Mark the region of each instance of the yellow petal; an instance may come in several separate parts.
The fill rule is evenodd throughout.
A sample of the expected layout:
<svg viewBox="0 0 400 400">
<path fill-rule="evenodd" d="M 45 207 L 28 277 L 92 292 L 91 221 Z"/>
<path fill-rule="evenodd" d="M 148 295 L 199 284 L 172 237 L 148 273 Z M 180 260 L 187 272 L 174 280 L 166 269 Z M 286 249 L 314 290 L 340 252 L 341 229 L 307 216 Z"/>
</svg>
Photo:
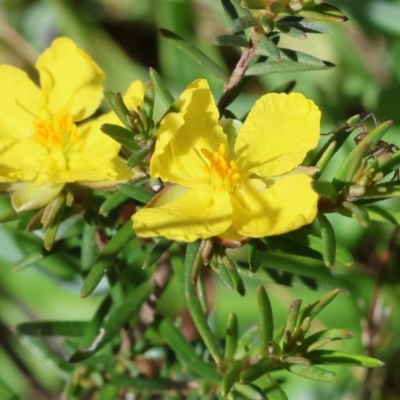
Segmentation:
<svg viewBox="0 0 400 400">
<path fill-rule="evenodd" d="M 132 82 L 125 94 L 124 93 L 123 99 L 125 104 L 129 110 L 136 110 L 140 105 L 142 108 L 145 93 L 145 89 L 144 85 L 141 81 L 137 80 L 133 82 Z"/>
<path fill-rule="evenodd" d="M 18 188 L 11 196 L 12 205 L 17 212 L 20 212 L 26 210 L 32 210 L 40 208 L 48 204 L 60 193 L 64 186 L 64 184 L 49 183 L 45 185 L 39 186 L 33 186 L 28 183 L 25 183 L 18 186 Z"/>
<path fill-rule="evenodd" d="M 262 177 L 282 175 L 300 164 L 306 156 L 307 152 L 316 147 L 320 134 L 320 112 L 316 105 L 299 93 L 283 94 L 272 94 L 263 95 L 256 103 L 250 112 L 239 133 L 235 146 L 235 152 L 241 159 L 241 168 Z"/>
<path fill-rule="evenodd" d="M 273 235 L 277 235 L 294 230 L 304 225 L 311 223 L 316 216 L 318 196 L 311 188 L 312 179 L 304 174 L 296 174 L 284 176 L 267 189 L 262 190 L 263 184 L 261 180 L 255 179 L 246 182 L 236 194 L 236 200 L 233 204 L 234 222 L 234 228 L 241 236 L 256 237 L 260 237 Z"/>
<path fill-rule="evenodd" d="M 133 215 L 134 229 L 137 235 L 143 237 L 162 236 L 170 239 L 191 242 L 200 238 L 209 238 L 220 234 L 228 229 L 232 222 L 232 211 L 229 193 L 225 191 L 214 191 L 210 189 L 194 189 L 188 191 L 177 199 L 164 205 L 157 207 L 145 207 Z"/>
<path fill-rule="evenodd" d="M 98 66 L 87 53 L 77 47 L 75 43 L 67 38 L 59 38 L 54 40 L 51 46 L 40 56 L 36 65 L 40 75 L 40 81 L 43 94 L 43 103 L 51 114 L 57 114 L 68 108 L 71 110 L 74 121 L 80 121 L 90 116 L 98 107 L 103 96 L 102 87 L 102 83 L 104 79 L 104 74 Z"/>
<path fill-rule="evenodd" d="M 99 130 L 105 116 L 98 119 L 82 125 L 78 127 L 77 141 L 71 144 L 66 154 L 63 149 L 53 149 L 44 162 L 35 183 L 41 185 L 50 182 L 67 182 L 92 181 L 115 180 L 117 175 L 113 161 L 118 154 L 120 147 L 118 143 Z"/>
<path fill-rule="evenodd" d="M 0 96 L 0 138 L 18 139 L 29 138 L 33 132 L 33 123 L 35 116 L 39 116 L 40 94 L 40 90 L 28 77 L 26 73 L 16 68 L 6 65 L 0 65 L 0 85 L 1 89 Z"/>
<path fill-rule="evenodd" d="M 137 167 L 131 169 L 127 169 L 126 165 L 126 161 L 120 157 L 116 157 L 113 161 L 115 172 L 116 170 L 116 174 L 115 180 L 78 181 L 79 184 L 90 188 L 96 190 L 111 190 L 116 189 L 118 184 L 123 183 L 134 182 L 147 176 Z"/>
<path fill-rule="evenodd" d="M 212 153 L 217 151 L 221 142 L 227 146 L 226 136 L 218 123 L 219 113 L 207 82 L 201 79 L 194 82 L 186 88 L 180 97 L 181 103 L 180 111 L 176 113 L 169 113 L 164 117 L 158 130 L 155 150 L 151 160 L 150 169 L 152 177 L 159 177 L 166 182 L 173 182 L 192 188 L 204 186 L 209 184 L 210 177 L 205 168 L 206 163 L 201 151 L 204 147 Z"/>
<path fill-rule="evenodd" d="M 0 181 L 5 182 L 27 181 L 31 181 L 35 179 L 47 156 L 47 149 L 43 146 L 30 139 L 13 140 L 7 139 L 0 139 Z"/>
</svg>

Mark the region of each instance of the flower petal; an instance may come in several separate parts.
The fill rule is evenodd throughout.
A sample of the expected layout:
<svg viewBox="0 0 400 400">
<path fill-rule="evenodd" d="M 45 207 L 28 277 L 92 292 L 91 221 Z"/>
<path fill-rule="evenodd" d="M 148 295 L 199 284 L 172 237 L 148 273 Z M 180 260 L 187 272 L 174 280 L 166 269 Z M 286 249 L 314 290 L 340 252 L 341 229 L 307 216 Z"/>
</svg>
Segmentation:
<svg viewBox="0 0 400 400">
<path fill-rule="evenodd" d="M 171 112 L 164 117 L 157 133 L 156 147 L 151 160 L 150 169 L 152 177 L 160 177 L 163 181 L 176 183 L 193 188 L 209 185 L 210 177 L 205 167 L 206 163 L 201 151 L 204 147 L 212 153 L 217 151 L 221 142 L 227 146 L 226 136 L 218 122 L 219 114 L 213 97 L 206 80 L 200 79 L 195 81 L 186 88 L 180 97 L 181 103 L 180 111 L 176 113 Z"/>
<path fill-rule="evenodd" d="M 14 67 L 6 65 L 0 65 L 0 85 L 1 89 L 0 96 L 0 138 L 19 139 L 29 138 L 33 132 L 33 120 L 39 115 L 40 95 L 40 90 L 29 78 L 26 73 Z"/>
<path fill-rule="evenodd" d="M 278 94 L 273 93 L 262 96 L 255 104 L 250 112 L 239 133 L 235 146 L 236 155 L 241 159 L 241 169 L 262 177 L 282 175 L 300 164 L 306 156 L 307 152 L 316 147 L 320 134 L 320 111 L 313 101 L 307 99 L 300 93 Z"/>
<path fill-rule="evenodd" d="M 137 235 L 143 237 L 162 236 L 174 240 L 178 240 L 190 242 L 200 238 L 209 238 L 220 234 L 228 229 L 232 222 L 232 210 L 229 193 L 225 191 L 214 191 L 210 189 L 194 189 L 188 191 L 175 200 L 164 205 L 152 207 L 145 207 L 133 215 L 134 229 Z"/>
<path fill-rule="evenodd" d="M 136 111 L 139 106 L 142 107 L 144 99 L 145 93 L 145 89 L 144 84 L 139 80 L 137 80 L 132 82 L 123 97 L 124 102 L 128 109 L 132 109 Z M 121 124 L 121 122 L 118 123 Z"/>
<path fill-rule="evenodd" d="M 18 186 L 18 188 L 11 196 L 12 205 L 17 212 L 20 212 L 26 210 L 32 210 L 40 208 L 48 204 L 60 193 L 65 184 L 49 183 L 45 185 L 38 186 L 30 185 L 29 183 L 25 183 Z"/>
<path fill-rule="evenodd" d="M 53 149 L 43 164 L 35 183 L 41 185 L 50 182 L 67 182 L 92 181 L 115 180 L 117 175 L 113 161 L 118 154 L 120 147 L 118 143 L 99 130 L 107 116 L 103 116 L 94 121 L 89 122 L 78 127 L 78 134 L 77 141 L 71 144 L 67 154 L 64 153 L 63 149 Z"/>
<path fill-rule="evenodd" d="M 0 182 L 31 181 L 35 179 L 47 156 L 47 149 L 43 146 L 32 140 L 28 139 L 13 140 L 9 139 L 0 139 Z"/>
<path fill-rule="evenodd" d="M 234 228 L 240 235 L 251 237 L 259 237 L 282 234 L 298 228 L 312 222 L 316 215 L 318 197 L 317 193 L 312 190 L 311 185 L 312 179 L 304 174 L 285 175 L 267 189 L 261 190 L 263 184 L 261 180 L 256 179 L 248 181 L 242 186 L 241 190 L 236 193 L 235 202 L 233 202 Z"/>
<path fill-rule="evenodd" d="M 122 183 L 133 182 L 142 179 L 146 176 L 140 168 L 136 167 L 132 169 L 127 169 L 126 165 L 126 161 L 120 157 L 116 157 L 113 161 L 115 170 L 117 175 L 114 180 L 78 181 L 79 184 L 90 188 L 96 190 L 110 190 L 117 189 L 118 184 Z"/>
<path fill-rule="evenodd" d="M 36 65 L 40 75 L 40 81 L 43 94 L 43 104 L 51 114 L 57 114 L 69 108 L 71 111 L 74 121 L 80 121 L 90 116 L 99 106 L 103 96 L 102 87 L 102 83 L 104 79 L 104 74 L 98 66 L 87 53 L 77 47 L 75 43 L 67 38 L 59 38 L 54 40 L 51 46 L 40 56 Z"/>
</svg>

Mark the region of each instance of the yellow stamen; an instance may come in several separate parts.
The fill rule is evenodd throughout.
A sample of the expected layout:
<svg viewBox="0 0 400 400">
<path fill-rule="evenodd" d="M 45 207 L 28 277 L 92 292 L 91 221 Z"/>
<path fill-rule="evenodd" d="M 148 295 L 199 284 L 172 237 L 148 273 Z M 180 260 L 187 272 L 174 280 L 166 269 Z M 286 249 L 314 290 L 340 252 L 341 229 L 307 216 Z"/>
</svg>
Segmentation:
<svg viewBox="0 0 400 400">
<path fill-rule="evenodd" d="M 43 145 L 53 148 L 68 148 L 69 146 L 77 141 L 77 127 L 73 121 L 69 111 L 53 116 L 50 121 L 45 121 L 40 119 L 34 122 L 34 130 L 33 139 Z"/>
<path fill-rule="evenodd" d="M 210 164 L 205 166 L 206 171 L 210 174 L 213 184 L 219 189 L 223 189 L 227 190 L 231 189 L 231 186 L 236 183 L 239 179 L 240 175 L 238 171 L 238 167 L 236 162 L 232 160 L 228 160 L 226 156 L 227 150 L 225 144 L 221 143 L 219 147 L 217 152 L 213 153 L 206 149 L 205 148 L 201 149 L 202 154 L 206 157 Z"/>
</svg>

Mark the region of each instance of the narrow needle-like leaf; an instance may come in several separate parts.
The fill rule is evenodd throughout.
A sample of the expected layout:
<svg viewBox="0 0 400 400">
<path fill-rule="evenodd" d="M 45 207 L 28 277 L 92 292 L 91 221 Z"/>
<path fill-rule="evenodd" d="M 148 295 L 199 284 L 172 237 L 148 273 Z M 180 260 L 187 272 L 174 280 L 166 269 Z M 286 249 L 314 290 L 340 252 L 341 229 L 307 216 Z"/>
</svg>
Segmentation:
<svg viewBox="0 0 400 400">
<path fill-rule="evenodd" d="M 271 304 L 267 293 L 262 285 L 259 285 L 257 292 L 258 307 L 259 313 L 260 339 L 260 354 L 268 354 L 268 350 L 269 342 L 272 340 L 274 327 L 273 316 Z"/>
</svg>

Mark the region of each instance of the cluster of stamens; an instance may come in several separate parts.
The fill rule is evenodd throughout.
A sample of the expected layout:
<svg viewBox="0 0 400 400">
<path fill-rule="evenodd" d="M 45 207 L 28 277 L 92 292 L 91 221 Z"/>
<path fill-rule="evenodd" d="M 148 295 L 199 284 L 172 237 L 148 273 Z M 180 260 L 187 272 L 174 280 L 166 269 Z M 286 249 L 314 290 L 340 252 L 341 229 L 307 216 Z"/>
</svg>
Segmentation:
<svg viewBox="0 0 400 400">
<path fill-rule="evenodd" d="M 40 144 L 53 148 L 68 148 L 70 144 L 75 143 L 77 139 L 77 128 L 72 119 L 70 112 L 66 112 L 53 116 L 50 121 L 45 121 L 41 119 L 34 121 L 34 130 L 33 139 Z"/>
<path fill-rule="evenodd" d="M 227 189 L 238 181 L 240 177 L 240 175 L 238 171 L 238 167 L 236 162 L 232 160 L 230 162 L 227 158 L 227 154 L 226 147 L 223 143 L 221 143 L 217 152 L 213 153 L 206 149 L 205 148 L 201 149 L 202 154 L 206 157 L 210 164 L 205 166 L 206 170 L 211 176 L 214 184 L 217 188 L 222 189 Z"/>
</svg>

